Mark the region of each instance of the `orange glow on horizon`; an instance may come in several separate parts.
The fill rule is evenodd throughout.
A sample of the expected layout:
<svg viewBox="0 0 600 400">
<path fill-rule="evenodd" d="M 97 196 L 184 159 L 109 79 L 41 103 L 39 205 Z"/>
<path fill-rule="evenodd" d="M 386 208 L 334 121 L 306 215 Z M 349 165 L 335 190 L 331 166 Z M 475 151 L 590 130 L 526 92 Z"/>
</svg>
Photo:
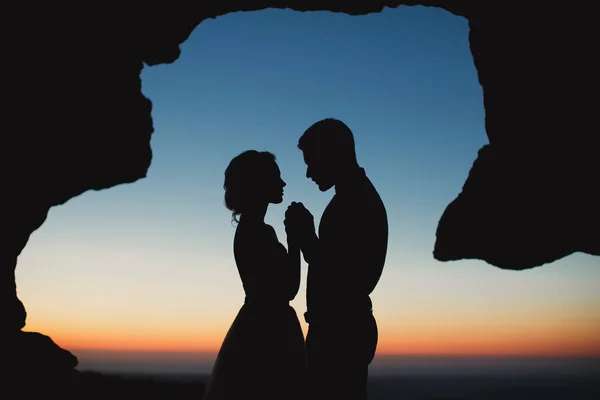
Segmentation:
<svg viewBox="0 0 600 400">
<path fill-rule="evenodd" d="M 378 354 L 400 355 L 509 356 L 600 356 L 600 322 L 595 309 L 579 309 L 575 312 L 554 314 L 548 312 L 498 311 L 488 314 L 432 312 L 430 318 L 420 313 L 402 315 L 381 313 L 377 316 L 379 333 Z M 234 309 L 212 318 L 198 319 L 175 318 L 147 316 L 106 314 L 98 316 L 87 315 L 74 321 L 73 316 L 57 314 L 50 315 L 39 312 L 30 312 L 25 330 L 42 333 L 49 336 L 60 346 L 66 349 L 166 352 L 217 352 L 235 315 Z M 306 334 L 306 324 L 301 323 Z"/>
<path fill-rule="evenodd" d="M 400 331 L 396 333 L 381 331 L 377 350 L 378 354 L 391 355 L 436 355 L 459 356 L 600 356 L 600 339 L 592 332 L 564 332 L 556 333 L 546 332 L 542 335 L 538 332 L 474 332 L 470 333 L 446 331 Z M 197 330 L 152 331 L 110 330 L 106 329 L 94 331 L 44 326 L 30 326 L 25 330 L 41 332 L 49 336 L 60 346 L 70 350 L 144 351 L 169 352 L 217 352 L 226 333 L 223 329 L 205 330 L 201 332 Z"/>
</svg>

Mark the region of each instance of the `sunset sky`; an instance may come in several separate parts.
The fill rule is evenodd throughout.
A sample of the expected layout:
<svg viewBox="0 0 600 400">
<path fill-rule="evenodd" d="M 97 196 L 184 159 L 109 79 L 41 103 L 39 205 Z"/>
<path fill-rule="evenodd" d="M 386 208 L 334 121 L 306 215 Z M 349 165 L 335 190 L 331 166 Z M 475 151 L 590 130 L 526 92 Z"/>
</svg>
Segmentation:
<svg viewBox="0 0 600 400">
<path fill-rule="evenodd" d="M 360 17 L 322 12 L 303 13 L 279 10 L 232 14 L 203 22 L 183 45 L 181 58 L 173 64 L 144 68 L 143 91 L 152 101 L 155 130 L 152 140 L 154 158 L 146 179 L 106 190 L 88 192 L 52 209 L 45 224 L 33 234 L 19 259 L 17 274 L 18 292 L 28 311 L 26 330 L 42 332 L 78 356 L 78 350 L 156 351 L 185 353 L 216 352 L 245 297 L 232 255 L 233 227 L 229 211 L 223 205 L 223 171 L 232 157 L 247 149 L 268 150 L 276 155 L 286 186 L 283 204 L 270 207 L 267 218 L 284 244 L 283 214 L 290 201 L 303 201 L 318 221 L 333 192 L 322 193 L 305 176 L 305 168 L 296 140 L 310 124 L 328 116 L 344 120 L 355 133 L 358 158 L 386 204 L 391 232 L 385 273 L 372 296 L 379 327 L 379 354 L 482 355 L 600 355 L 600 258 L 579 253 L 545 266 L 521 272 L 502 270 L 477 260 L 440 263 L 432 257 L 437 222 L 447 204 L 459 193 L 479 148 L 487 143 L 481 90 L 468 45 L 468 21 L 440 10 L 418 7 L 405 7 Z M 293 305 L 300 317 L 305 310 L 304 289 L 306 268 L 303 263 L 303 283 Z"/>
</svg>

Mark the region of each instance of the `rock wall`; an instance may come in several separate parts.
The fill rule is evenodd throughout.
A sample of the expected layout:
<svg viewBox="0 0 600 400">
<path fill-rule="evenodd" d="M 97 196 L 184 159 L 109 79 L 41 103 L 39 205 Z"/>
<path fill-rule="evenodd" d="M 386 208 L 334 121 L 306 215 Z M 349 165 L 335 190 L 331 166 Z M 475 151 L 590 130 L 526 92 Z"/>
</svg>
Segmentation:
<svg viewBox="0 0 600 400">
<path fill-rule="evenodd" d="M 484 96 L 486 129 L 490 144 L 481 149 L 462 190 L 441 217 L 433 257 L 442 261 L 476 258 L 503 269 L 528 269 L 579 251 L 600 256 L 598 175 L 600 158 L 592 136 L 596 131 L 591 99 L 597 94 L 595 48 L 593 14 L 584 4 L 564 6 L 558 2 L 541 6 L 521 2 L 443 1 L 274 1 L 248 2 L 243 10 L 236 5 L 195 2 L 186 5 L 161 1 L 146 3 L 144 7 L 82 4 L 10 3 L 1 13 L 4 71 L 2 79 L 4 142 L 2 148 L 2 201 L 0 209 L 4 232 L 0 254 L 0 310 L 3 320 L 2 330 L 18 331 L 25 326 L 25 309 L 17 298 L 14 274 L 18 257 L 32 233 L 43 223 L 50 208 L 86 191 L 103 189 L 144 178 L 151 161 L 150 138 L 153 132 L 150 101 L 141 93 L 140 72 L 143 66 L 174 62 L 179 57 L 179 46 L 202 20 L 237 11 L 248 11 L 269 8 L 291 8 L 299 11 L 326 10 L 356 15 L 382 11 L 383 6 L 420 5 L 440 7 L 469 20 L 471 48 Z"/>
</svg>

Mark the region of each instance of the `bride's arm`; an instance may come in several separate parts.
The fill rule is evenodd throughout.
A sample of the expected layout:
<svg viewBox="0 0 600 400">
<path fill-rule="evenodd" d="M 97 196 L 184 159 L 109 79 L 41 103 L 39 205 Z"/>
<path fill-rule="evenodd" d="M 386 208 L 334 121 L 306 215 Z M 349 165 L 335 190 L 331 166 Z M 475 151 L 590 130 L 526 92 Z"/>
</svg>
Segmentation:
<svg viewBox="0 0 600 400">
<path fill-rule="evenodd" d="M 301 259 L 300 248 L 297 241 L 293 240 L 288 236 L 287 240 L 288 248 L 288 277 L 287 281 L 289 285 L 288 300 L 293 300 L 297 294 L 299 290 L 301 277 Z"/>
</svg>

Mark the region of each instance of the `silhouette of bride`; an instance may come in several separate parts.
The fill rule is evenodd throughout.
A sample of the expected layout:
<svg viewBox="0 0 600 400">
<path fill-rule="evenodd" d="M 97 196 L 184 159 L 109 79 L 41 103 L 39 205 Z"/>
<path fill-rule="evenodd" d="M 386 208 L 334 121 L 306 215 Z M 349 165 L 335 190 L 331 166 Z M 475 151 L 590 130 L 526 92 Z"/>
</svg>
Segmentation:
<svg viewBox="0 0 600 400">
<path fill-rule="evenodd" d="M 225 172 L 225 205 L 233 213 L 232 218 L 237 224 L 234 240 L 234 256 L 245 293 L 245 301 L 227 334 L 219 352 L 203 400 L 230 399 L 303 399 L 305 395 L 306 363 L 303 334 L 296 312 L 288 303 L 298 294 L 300 280 L 300 249 L 288 236 L 288 251 L 279 241 L 273 227 L 263 222 L 269 204 L 280 204 L 283 200 L 283 189 L 286 184 L 281 178 L 279 168 L 272 153 L 248 150 L 233 158 Z"/>
</svg>

